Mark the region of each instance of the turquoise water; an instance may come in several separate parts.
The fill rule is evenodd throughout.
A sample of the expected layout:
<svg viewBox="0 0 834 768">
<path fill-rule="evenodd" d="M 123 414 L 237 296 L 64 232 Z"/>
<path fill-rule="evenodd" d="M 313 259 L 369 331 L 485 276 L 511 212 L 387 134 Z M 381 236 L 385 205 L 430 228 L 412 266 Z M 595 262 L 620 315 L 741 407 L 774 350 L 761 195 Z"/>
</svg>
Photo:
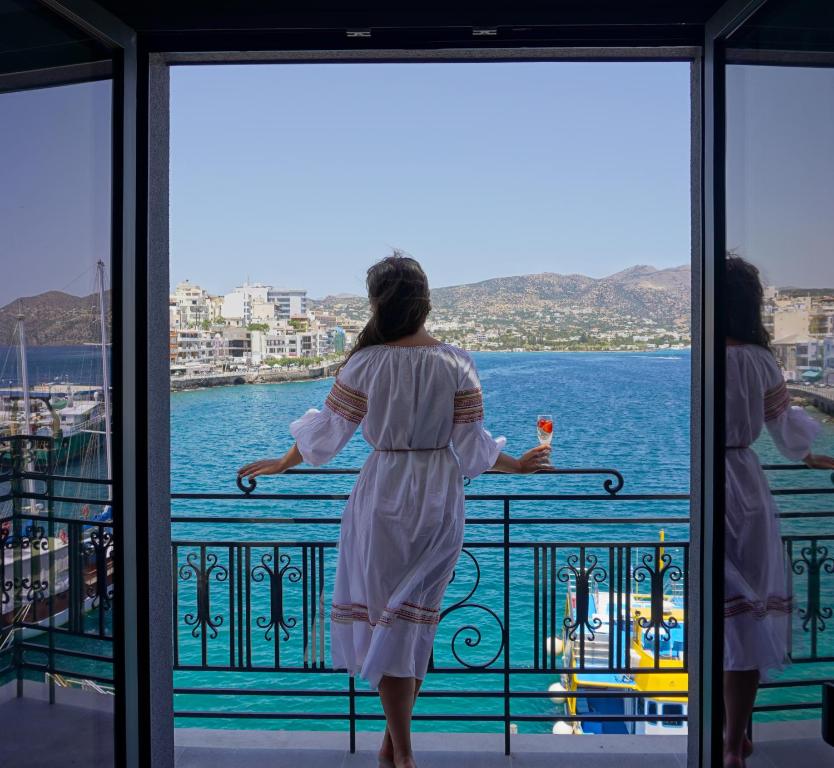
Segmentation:
<svg viewBox="0 0 834 768">
<path fill-rule="evenodd" d="M 476 353 L 485 395 L 486 425 L 494 434 L 508 437 L 508 451 L 517 454 L 534 444 L 536 414 L 553 413 L 555 420 L 553 464 L 562 467 L 605 467 L 618 469 L 626 480 L 622 493 L 685 494 L 689 492 L 690 354 L 686 352 L 645 353 Z M 279 455 L 292 444 L 287 425 L 309 407 L 321 407 L 331 381 L 244 386 L 172 394 L 172 490 L 176 492 L 235 492 L 235 470 L 248 460 Z M 587 502 L 552 501 L 513 504 L 511 515 L 553 518 L 616 518 L 618 522 L 512 527 L 513 540 L 574 542 L 631 541 L 649 544 L 658 540 L 662 528 L 668 541 L 688 540 L 687 524 L 630 524 L 628 519 L 647 514 L 687 516 L 687 501 Z M 474 625 L 480 632 L 480 639 L 469 629 L 459 636 L 455 647 L 469 664 L 484 664 L 501 648 L 497 624 L 481 607 L 501 609 L 503 595 L 501 550 L 472 548 L 482 573 L 470 607 L 449 615 L 439 627 L 434 660 L 439 667 L 456 665 L 451 650 L 457 629 Z M 320 697 L 214 696 L 180 694 L 175 703 L 179 712 L 215 712 L 219 717 L 208 722 L 215 727 L 346 728 L 339 720 L 219 719 L 227 712 L 276 713 L 347 712 L 347 698 Z M 322 691 L 347 690 L 344 674 L 200 671 L 175 673 L 176 686 L 257 690 L 295 687 Z M 206 522 L 173 525 L 174 541 L 283 541 L 336 540 L 336 525 L 223 524 Z M 173 515 L 272 517 L 287 516 L 328 517 L 340 514 L 340 501 L 176 501 Z M 511 557 L 511 660 L 515 667 L 532 662 L 532 571 L 530 549 L 515 551 Z M 262 629 L 253 635 L 252 664 L 269 667 L 278 649 L 283 664 L 303 663 L 300 588 L 285 580 L 284 612 L 289 624 L 295 616 L 300 623 L 267 638 Z M 488 476 L 473 480 L 468 493 L 602 493 L 601 478 Z M 352 478 L 324 476 L 262 478 L 259 491 L 294 493 L 347 493 Z M 501 715 L 501 700 L 423 698 L 417 714 Z M 193 637 L 185 619 L 196 598 L 192 583 L 181 582 L 179 616 L 181 663 L 199 663 L 201 637 Z M 502 690 L 499 675 L 435 675 L 427 681 L 428 690 Z M 476 584 L 474 563 L 465 557 L 447 595 L 446 607 L 458 602 Z M 231 638 L 228 620 L 206 644 L 210 664 L 227 664 Z M 512 714 L 537 714 L 557 719 L 561 709 L 546 699 L 513 700 Z M 331 466 L 358 467 L 369 449 L 358 433 Z M 824 485 L 820 472 L 773 473 L 774 486 Z M 514 675 L 513 690 L 543 691 L 557 678 L 552 674 Z M 500 539 L 500 526 L 468 525 L 466 541 L 493 542 Z M 435 730 L 501 730 L 497 723 L 417 723 Z M 222 615 L 229 602 L 227 581 L 212 583 L 212 614 Z M 469 518 L 501 515 L 500 502 L 475 501 L 466 506 Z M 793 497 L 781 505 L 786 509 L 821 509 L 820 496 Z M 253 586 L 253 608 L 265 616 L 268 598 L 265 583 Z M 788 672 L 793 677 L 821 676 L 821 665 L 797 665 Z M 781 461 L 766 436 L 758 447 L 764 463 Z M 325 604 L 335 564 L 335 549 L 326 551 Z M 834 450 L 834 427 L 827 423 L 818 450 Z M 790 523 L 786 531 L 820 531 L 826 523 Z M 520 731 L 550 732 L 550 722 L 520 724 Z M 360 698 L 358 712 L 379 713 L 375 699 Z M 799 701 L 807 693 L 779 690 L 779 701 Z M 287 547 L 290 568 L 299 564 L 300 549 Z M 177 725 L 206 725 L 207 721 L 182 717 Z M 216 548 L 220 564 L 228 563 L 226 548 Z M 253 549 L 253 561 L 271 552 L 265 549 Z M 379 723 L 364 722 L 359 728 L 377 728 Z M 185 547 L 177 562 L 184 566 Z"/>
</svg>

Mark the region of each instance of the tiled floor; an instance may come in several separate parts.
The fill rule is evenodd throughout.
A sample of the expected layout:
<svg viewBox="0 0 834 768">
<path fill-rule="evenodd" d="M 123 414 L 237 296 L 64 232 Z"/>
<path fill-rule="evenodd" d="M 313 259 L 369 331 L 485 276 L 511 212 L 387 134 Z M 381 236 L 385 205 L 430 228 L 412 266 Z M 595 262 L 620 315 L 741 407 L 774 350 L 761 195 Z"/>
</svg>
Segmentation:
<svg viewBox="0 0 834 768">
<path fill-rule="evenodd" d="M 0 764 L 5 768 L 103 768 L 113 765 L 113 717 L 110 713 L 65 704 L 51 705 L 39 699 L 9 699 L 0 704 Z"/>
<path fill-rule="evenodd" d="M 419 768 L 645 768 L 648 764 L 671 768 L 685 767 L 682 739 L 663 737 L 637 737 L 513 736 L 513 756 L 504 757 L 502 737 L 482 734 L 419 734 L 414 735 Z M 112 765 L 112 714 L 67 704 L 50 705 L 36 699 L 10 699 L 0 703 L 0 765 L 5 768 L 107 768 Z M 356 755 L 346 751 L 347 735 L 340 733 L 179 729 L 177 733 L 176 768 L 376 768 L 375 751 L 378 734 L 358 733 Z M 821 742 L 818 722 L 808 721 L 757 726 L 755 734 L 756 751 L 747 768 L 834 768 L 834 749 Z"/>
</svg>

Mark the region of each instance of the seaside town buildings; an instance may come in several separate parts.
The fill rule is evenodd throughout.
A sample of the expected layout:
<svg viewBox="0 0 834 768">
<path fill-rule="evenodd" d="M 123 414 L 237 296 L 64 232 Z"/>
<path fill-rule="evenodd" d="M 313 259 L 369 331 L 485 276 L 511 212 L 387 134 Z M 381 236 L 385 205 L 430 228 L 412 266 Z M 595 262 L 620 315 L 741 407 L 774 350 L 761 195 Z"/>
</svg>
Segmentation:
<svg viewBox="0 0 834 768">
<path fill-rule="evenodd" d="M 768 288 L 763 322 L 771 335 L 772 347 L 788 381 L 834 385 L 834 293 L 827 291 L 812 292 L 798 289 L 782 289 Z"/>
<path fill-rule="evenodd" d="M 213 296 L 199 286 L 187 280 L 178 284 L 169 300 L 170 325 L 169 358 L 173 371 L 207 370 L 239 366 L 253 366 L 298 360 L 314 359 L 344 353 L 354 335 L 342 328 L 335 316 L 310 311 L 306 289 L 279 289 L 269 285 L 246 282 L 223 296 Z"/>
<path fill-rule="evenodd" d="M 357 297 L 337 297 L 313 303 L 304 289 L 284 289 L 248 281 L 219 297 L 186 280 L 178 284 L 170 300 L 170 360 L 173 370 L 269 365 L 341 355 L 350 347 L 367 319 L 367 303 Z M 689 331 L 679 323 L 663 323 L 650 318 L 567 304 L 547 310 L 502 306 L 498 300 L 490 308 L 479 307 L 477 313 L 466 306 L 437 308 L 430 319 L 430 330 L 440 338 L 474 350 L 550 350 L 586 348 L 621 350 L 679 348 L 689 345 Z M 766 288 L 764 323 L 771 336 L 773 349 L 789 381 L 834 384 L 834 292 Z"/>
</svg>

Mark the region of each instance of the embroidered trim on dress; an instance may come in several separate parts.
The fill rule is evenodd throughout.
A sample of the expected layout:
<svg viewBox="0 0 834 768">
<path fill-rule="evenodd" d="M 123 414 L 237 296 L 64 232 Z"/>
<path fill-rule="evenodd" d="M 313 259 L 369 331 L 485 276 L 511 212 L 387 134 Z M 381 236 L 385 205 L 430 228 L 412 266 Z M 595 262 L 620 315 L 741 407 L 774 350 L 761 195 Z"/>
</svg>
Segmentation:
<svg viewBox="0 0 834 768">
<path fill-rule="evenodd" d="M 343 384 L 337 379 L 326 399 L 325 406 L 352 423 L 359 424 L 367 413 L 368 407 L 368 398 L 364 393 L 350 388 Z"/>
<path fill-rule="evenodd" d="M 725 599 L 724 617 L 732 617 L 746 613 L 751 613 L 754 618 L 761 619 L 771 612 L 788 614 L 792 612 L 792 597 L 770 596 L 766 603 L 759 601 L 751 601 L 742 596 Z"/>
<path fill-rule="evenodd" d="M 482 392 L 480 388 L 473 388 L 475 389 L 462 390 L 455 393 L 454 398 L 454 406 L 453 423 L 458 424 L 469 423 L 483 420 L 484 413 Z"/>
<path fill-rule="evenodd" d="M 439 609 L 428 608 L 405 602 L 400 606 L 395 608 L 387 607 L 382 613 L 378 622 L 370 622 L 367 606 L 360 604 L 332 604 L 331 615 L 331 620 L 338 623 L 352 623 L 356 621 L 364 622 L 374 626 L 378 624 L 384 626 L 390 626 L 397 617 L 415 624 L 434 625 L 439 624 L 440 616 Z"/>
<path fill-rule="evenodd" d="M 790 402 L 790 397 L 784 381 L 775 387 L 765 392 L 764 401 L 765 421 L 771 421 L 777 418 L 788 409 Z"/>
</svg>

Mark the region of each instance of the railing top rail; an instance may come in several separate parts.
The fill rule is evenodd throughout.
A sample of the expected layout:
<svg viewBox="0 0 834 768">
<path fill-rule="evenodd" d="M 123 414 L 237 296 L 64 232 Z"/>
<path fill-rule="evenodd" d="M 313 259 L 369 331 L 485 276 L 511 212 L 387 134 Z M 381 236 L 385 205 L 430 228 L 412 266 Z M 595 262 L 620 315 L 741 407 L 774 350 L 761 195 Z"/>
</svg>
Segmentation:
<svg viewBox="0 0 834 768">
<path fill-rule="evenodd" d="M 624 478 L 618 470 L 611 468 L 549 468 L 539 470 L 533 474 L 542 475 L 553 475 L 557 476 L 564 475 L 578 476 L 587 475 L 608 475 L 603 484 L 604 491 L 613 496 L 617 494 L 622 488 L 624 484 Z M 361 470 L 357 468 L 302 468 L 287 470 L 283 475 L 317 475 L 321 474 L 338 475 L 357 475 Z M 251 494 L 257 486 L 257 481 L 253 478 L 246 483 L 239 475 L 236 479 L 237 486 L 245 494 Z M 485 474 L 501 475 L 507 474 L 493 470 L 488 470 Z M 470 478 L 465 478 L 465 485 L 470 482 Z"/>
</svg>

